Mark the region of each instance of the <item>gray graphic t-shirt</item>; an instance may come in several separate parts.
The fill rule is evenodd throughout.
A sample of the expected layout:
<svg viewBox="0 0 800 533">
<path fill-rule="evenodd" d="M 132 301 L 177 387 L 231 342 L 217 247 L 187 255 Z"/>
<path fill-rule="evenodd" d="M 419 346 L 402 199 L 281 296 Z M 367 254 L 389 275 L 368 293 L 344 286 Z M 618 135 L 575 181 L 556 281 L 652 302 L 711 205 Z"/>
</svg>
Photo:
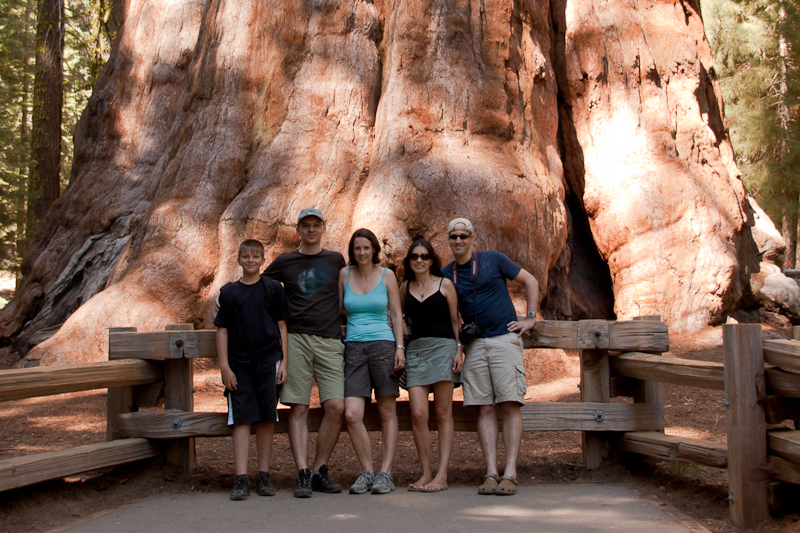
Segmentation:
<svg viewBox="0 0 800 533">
<path fill-rule="evenodd" d="M 338 272 L 346 265 L 341 253 L 323 250 L 315 255 L 305 255 L 297 251 L 282 254 L 273 261 L 264 272 L 266 276 L 283 284 L 291 306 L 292 318 L 286 322 L 289 333 L 305 333 L 331 338 L 341 338 L 341 327 L 339 315 Z"/>
</svg>

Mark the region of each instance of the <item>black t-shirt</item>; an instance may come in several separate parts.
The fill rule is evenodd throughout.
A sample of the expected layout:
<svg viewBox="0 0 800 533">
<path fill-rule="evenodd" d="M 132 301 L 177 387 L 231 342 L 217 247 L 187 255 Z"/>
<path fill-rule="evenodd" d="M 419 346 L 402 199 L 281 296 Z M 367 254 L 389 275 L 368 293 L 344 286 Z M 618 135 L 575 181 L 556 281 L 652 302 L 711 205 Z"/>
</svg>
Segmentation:
<svg viewBox="0 0 800 533">
<path fill-rule="evenodd" d="M 342 254 L 323 249 L 316 255 L 305 255 L 297 251 L 281 254 L 268 266 L 264 273 L 268 277 L 282 283 L 288 297 L 293 317 L 287 321 L 288 332 L 311 334 L 329 338 L 341 338 L 338 284 L 338 273 L 346 265 Z"/>
<path fill-rule="evenodd" d="M 228 352 L 229 361 L 242 362 L 265 358 L 274 363 L 282 359 L 280 331 L 277 322 L 281 320 L 288 320 L 291 316 L 291 310 L 284 290 L 280 283 L 261 276 L 259 282 L 249 285 L 238 281 L 226 284 L 220 291 L 220 308 L 214 324 L 228 330 Z"/>
</svg>

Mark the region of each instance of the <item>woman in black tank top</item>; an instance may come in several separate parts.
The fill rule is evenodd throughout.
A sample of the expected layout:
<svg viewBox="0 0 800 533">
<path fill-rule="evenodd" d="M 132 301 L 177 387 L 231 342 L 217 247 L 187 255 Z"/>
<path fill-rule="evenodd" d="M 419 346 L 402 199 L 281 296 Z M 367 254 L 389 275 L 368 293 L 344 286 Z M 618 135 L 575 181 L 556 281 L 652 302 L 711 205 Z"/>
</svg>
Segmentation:
<svg viewBox="0 0 800 533">
<path fill-rule="evenodd" d="M 454 285 L 451 281 L 441 276 L 441 265 L 432 246 L 426 240 L 416 240 L 410 247 L 404 261 L 404 281 L 399 289 L 409 336 L 406 357 L 407 385 L 412 418 L 412 430 L 422 469 L 421 477 L 409 486 L 409 491 L 436 492 L 448 489 L 447 478 L 448 464 L 453 442 L 454 428 L 452 414 L 452 401 L 454 386 L 460 382 L 460 374 L 463 363 L 462 347 L 458 340 L 459 319 L 457 297 Z M 428 427 L 428 394 L 433 390 L 438 429 L 440 462 L 438 471 L 434 477 L 431 465 L 431 439 Z"/>
</svg>

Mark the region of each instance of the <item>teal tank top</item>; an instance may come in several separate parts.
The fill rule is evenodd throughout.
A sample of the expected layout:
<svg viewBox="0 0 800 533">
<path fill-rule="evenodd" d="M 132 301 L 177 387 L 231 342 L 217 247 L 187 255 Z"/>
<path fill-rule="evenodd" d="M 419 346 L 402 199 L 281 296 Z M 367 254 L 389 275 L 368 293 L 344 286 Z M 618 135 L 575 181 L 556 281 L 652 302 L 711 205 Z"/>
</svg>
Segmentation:
<svg viewBox="0 0 800 533">
<path fill-rule="evenodd" d="M 347 281 L 344 288 L 343 304 L 347 314 L 347 327 L 346 342 L 362 342 L 384 340 L 395 342 L 394 334 L 388 324 L 388 291 L 383 281 L 385 268 L 378 286 L 367 294 L 361 295 L 353 292 L 349 285 L 350 268 L 348 269 Z"/>
</svg>

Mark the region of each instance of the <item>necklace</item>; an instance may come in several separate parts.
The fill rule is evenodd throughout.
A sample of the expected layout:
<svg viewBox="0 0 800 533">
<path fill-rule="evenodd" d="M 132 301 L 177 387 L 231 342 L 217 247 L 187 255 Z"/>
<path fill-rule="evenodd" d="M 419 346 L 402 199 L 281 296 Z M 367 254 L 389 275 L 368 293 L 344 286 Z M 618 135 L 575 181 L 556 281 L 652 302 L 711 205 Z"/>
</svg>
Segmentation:
<svg viewBox="0 0 800 533">
<path fill-rule="evenodd" d="M 421 291 L 420 294 L 420 301 L 424 300 L 425 296 L 425 289 L 426 285 L 432 280 L 425 281 L 427 282 L 422 283 L 418 281 L 418 283 L 420 286 Z"/>
</svg>

